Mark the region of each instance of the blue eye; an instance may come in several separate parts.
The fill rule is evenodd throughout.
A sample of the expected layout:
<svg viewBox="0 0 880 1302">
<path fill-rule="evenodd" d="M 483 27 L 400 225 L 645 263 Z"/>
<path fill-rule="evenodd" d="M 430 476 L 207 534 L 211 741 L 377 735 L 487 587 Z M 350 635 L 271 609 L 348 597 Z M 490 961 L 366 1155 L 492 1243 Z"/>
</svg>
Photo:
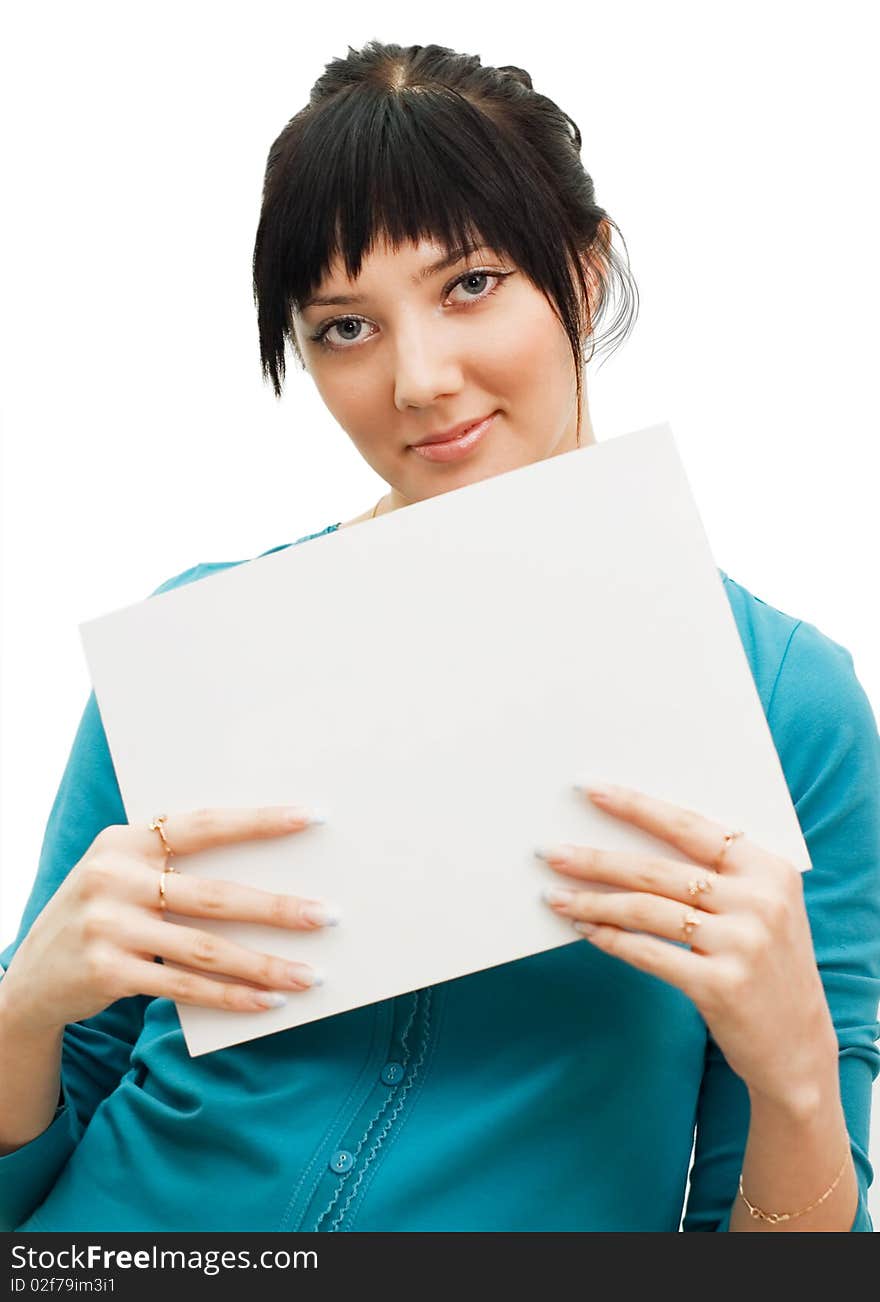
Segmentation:
<svg viewBox="0 0 880 1302">
<path fill-rule="evenodd" d="M 454 287 L 456 287 L 459 283 L 463 285 L 468 281 L 475 280 L 485 280 L 489 278 L 490 273 L 486 272 L 469 272 L 458 281 Z"/>
<path fill-rule="evenodd" d="M 350 317 L 331 323 L 322 329 L 319 335 L 314 336 L 319 339 L 323 339 L 328 329 L 332 326 L 340 329 L 351 326 L 359 326 L 365 323 L 360 318 Z M 357 335 L 352 336 L 346 336 L 350 342 L 357 338 Z"/>
<path fill-rule="evenodd" d="M 507 277 L 516 273 L 510 272 L 503 273 L 479 269 L 471 269 L 456 278 L 444 291 L 444 297 L 464 282 L 476 280 L 481 281 L 492 280 L 496 282 L 488 291 L 475 294 L 469 294 L 465 300 L 460 300 L 451 306 L 468 310 L 472 304 L 480 303 L 496 292 Z M 357 346 L 361 332 L 347 334 L 348 343 L 332 342 L 327 338 L 329 331 L 334 328 L 342 331 L 353 326 L 358 327 L 369 323 L 364 317 L 350 316 L 339 317 L 324 323 L 310 339 L 330 351 L 351 351 L 348 345 Z"/>
</svg>

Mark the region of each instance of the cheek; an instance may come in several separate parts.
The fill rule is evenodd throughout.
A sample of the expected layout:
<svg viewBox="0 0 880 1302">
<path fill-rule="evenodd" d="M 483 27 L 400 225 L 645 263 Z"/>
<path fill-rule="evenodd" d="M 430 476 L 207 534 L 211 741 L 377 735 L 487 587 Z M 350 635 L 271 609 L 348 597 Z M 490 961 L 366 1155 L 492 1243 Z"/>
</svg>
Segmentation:
<svg viewBox="0 0 880 1302">
<path fill-rule="evenodd" d="M 376 367 L 346 366 L 344 358 L 338 367 L 315 368 L 313 379 L 324 405 L 361 455 L 381 474 L 382 470 L 381 458 L 388 455 L 388 389 Z"/>
<path fill-rule="evenodd" d="M 347 429 L 359 423 L 369 425 L 371 407 L 379 403 L 380 387 L 377 383 L 377 377 L 367 368 L 345 366 L 344 362 L 334 367 L 331 363 L 336 359 L 330 359 L 330 364 L 314 366 L 312 377 L 321 399 L 335 419 Z"/>
<path fill-rule="evenodd" d="M 549 311 L 535 310 L 531 312 L 513 313 L 490 332 L 481 351 L 481 372 L 479 378 L 489 390 L 508 397 L 538 397 L 544 404 L 558 388 L 561 398 L 566 396 L 572 379 L 573 363 L 568 341 L 558 321 Z"/>
</svg>

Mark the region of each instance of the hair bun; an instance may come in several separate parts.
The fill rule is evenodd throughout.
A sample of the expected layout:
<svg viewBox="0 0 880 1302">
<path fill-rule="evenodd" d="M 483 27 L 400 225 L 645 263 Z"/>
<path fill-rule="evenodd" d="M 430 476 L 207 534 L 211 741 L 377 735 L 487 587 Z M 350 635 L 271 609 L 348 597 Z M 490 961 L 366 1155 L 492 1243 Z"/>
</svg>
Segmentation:
<svg viewBox="0 0 880 1302">
<path fill-rule="evenodd" d="M 507 65 L 498 68 L 497 71 L 506 74 L 522 84 L 531 91 L 533 88 L 532 80 L 529 73 L 524 69 L 511 65 Z"/>
</svg>

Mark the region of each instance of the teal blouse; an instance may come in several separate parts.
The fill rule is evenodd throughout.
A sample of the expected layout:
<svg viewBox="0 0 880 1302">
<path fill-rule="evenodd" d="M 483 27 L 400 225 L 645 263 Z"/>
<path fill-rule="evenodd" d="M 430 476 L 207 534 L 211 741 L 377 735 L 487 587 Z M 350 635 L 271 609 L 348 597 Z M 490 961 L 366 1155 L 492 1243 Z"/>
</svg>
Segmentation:
<svg viewBox="0 0 880 1302">
<path fill-rule="evenodd" d="M 577 939 L 560 947 L 192 1059 L 186 1048 L 174 1003 L 164 998 L 129 997 L 64 1030 L 61 1104 L 46 1131 L 0 1161 L 0 1229 L 27 1231 L 727 1231 L 747 1136 L 750 1103 L 744 1082 L 730 1069 L 693 1003 L 677 988 Z M 880 735 L 849 652 L 813 626 L 769 606 L 719 570 L 814 866 L 802 879 L 818 965 L 838 1038 L 841 1091 L 860 1189 L 853 1231 L 873 1231 L 865 1195 L 873 1176 L 868 1155 L 872 1084 L 880 1066 Z M 42 908 L 103 827 L 127 821 L 94 693 L 90 694 L 47 825 L 38 870 L 17 938 L 0 954 L 3 969 Z M 199 564 L 166 582 L 156 593 L 204 578 L 233 563 Z M 297 545 L 336 529 L 337 524 L 282 546 Z"/>
</svg>

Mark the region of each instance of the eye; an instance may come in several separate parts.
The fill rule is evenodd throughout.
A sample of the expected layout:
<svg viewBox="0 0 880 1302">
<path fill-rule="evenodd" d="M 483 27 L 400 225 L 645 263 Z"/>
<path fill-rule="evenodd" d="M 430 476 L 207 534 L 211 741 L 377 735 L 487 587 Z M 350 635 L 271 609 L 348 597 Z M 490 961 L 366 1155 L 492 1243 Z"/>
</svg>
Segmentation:
<svg viewBox="0 0 880 1302">
<path fill-rule="evenodd" d="M 500 283 L 501 277 L 488 271 L 476 270 L 470 270 L 457 279 L 449 289 L 453 289 L 459 286 L 466 287 L 470 290 L 472 281 L 484 281 L 493 279 Z M 486 293 L 467 294 L 471 301 L 487 297 L 499 287 L 497 283 Z"/>
<path fill-rule="evenodd" d="M 338 344 L 331 345 L 327 343 L 326 336 L 331 329 L 339 329 L 342 335 L 349 343 L 356 342 L 358 336 L 358 332 L 352 332 L 351 328 L 367 324 L 361 317 L 346 317 L 338 320 L 325 323 L 312 338 L 316 341 L 323 343 L 327 346 L 338 346 Z"/>
<path fill-rule="evenodd" d="M 444 292 L 444 297 L 460 286 L 468 290 L 464 298 L 456 301 L 451 306 L 456 309 L 463 308 L 467 310 L 474 304 L 482 302 L 498 291 L 503 281 L 514 272 L 496 272 L 480 269 L 469 269 L 453 281 Z M 310 338 L 314 342 L 331 351 L 349 351 L 359 345 L 362 335 L 360 327 L 370 324 L 366 318 L 348 315 L 325 322 Z M 480 283 L 489 280 L 496 282 L 487 290 L 480 290 Z M 328 333 L 333 330 L 338 330 L 340 335 L 331 340 Z M 480 292 L 470 293 L 476 280 Z"/>
</svg>

